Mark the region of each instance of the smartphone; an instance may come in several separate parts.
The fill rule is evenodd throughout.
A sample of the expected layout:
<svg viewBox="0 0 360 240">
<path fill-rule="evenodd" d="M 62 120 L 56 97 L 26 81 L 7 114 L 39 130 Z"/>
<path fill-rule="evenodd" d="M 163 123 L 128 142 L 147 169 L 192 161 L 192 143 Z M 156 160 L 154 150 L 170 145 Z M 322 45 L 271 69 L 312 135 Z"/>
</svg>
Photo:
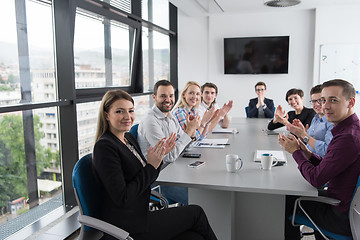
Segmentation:
<svg viewBox="0 0 360 240">
<path fill-rule="evenodd" d="M 197 161 L 195 162 L 194 162 L 188 165 L 188 167 L 196 168 L 201 166 L 205 164 L 205 162 L 203 161 Z"/>
<path fill-rule="evenodd" d="M 181 156 L 183 157 L 190 158 L 200 158 L 201 156 L 201 154 L 197 153 L 185 153 Z"/>
</svg>

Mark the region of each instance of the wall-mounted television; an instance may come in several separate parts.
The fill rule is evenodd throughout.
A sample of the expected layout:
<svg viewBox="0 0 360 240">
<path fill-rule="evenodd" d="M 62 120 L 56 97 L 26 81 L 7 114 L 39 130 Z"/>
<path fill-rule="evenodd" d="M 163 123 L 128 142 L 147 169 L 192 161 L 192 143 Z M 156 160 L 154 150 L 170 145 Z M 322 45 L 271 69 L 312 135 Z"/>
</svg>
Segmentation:
<svg viewBox="0 0 360 240">
<path fill-rule="evenodd" d="M 289 42 L 289 36 L 272 36 L 270 37 L 254 37 L 224 38 L 224 73 L 227 74 L 288 74 Z"/>
</svg>

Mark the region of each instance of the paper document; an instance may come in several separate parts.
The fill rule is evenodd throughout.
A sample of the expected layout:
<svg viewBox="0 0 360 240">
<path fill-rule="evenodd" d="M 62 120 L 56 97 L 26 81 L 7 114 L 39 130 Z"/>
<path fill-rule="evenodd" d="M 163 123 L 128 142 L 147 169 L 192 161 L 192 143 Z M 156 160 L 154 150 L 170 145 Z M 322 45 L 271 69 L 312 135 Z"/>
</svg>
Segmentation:
<svg viewBox="0 0 360 240">
<path fill-rule="evenodd" d="M 256 162 L 260 162 L 261 155 L 264 153 L 269 153 L 273 155 L 279 162 L 287 162 L 286 156 L 285 155 L 283 151 L 269 150 L 257 150 L 254 155 L 254 161 Z"/>
<path fill-rule="evenodd" d="M 235 128 L 216 128 L 212 130 L 212 133 L 227 133 L 234 134 L 238 133 L 238 130 Z"/>
<path fill-rule="evenodd" d="M 226 138 L 222 139 L 204 139 L 200 141 L 196 142 L 195 141 L 194 147 L 201 148 L 224 148 L 226 144 L 227 146 L 228 139 Z"/>
</svg>

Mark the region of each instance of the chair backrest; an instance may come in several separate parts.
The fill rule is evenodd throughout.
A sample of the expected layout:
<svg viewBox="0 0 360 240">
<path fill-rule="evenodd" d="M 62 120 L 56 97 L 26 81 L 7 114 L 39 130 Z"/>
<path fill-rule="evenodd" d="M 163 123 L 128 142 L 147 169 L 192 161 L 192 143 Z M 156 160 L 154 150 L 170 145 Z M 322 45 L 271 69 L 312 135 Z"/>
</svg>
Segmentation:
<svg viewBox="0 0 360 240">
<path fill-rule="evenodd" d="M 81 214 L 93 217 L 98 218 L 100 211 L 100 207 L 102 203 L 102 192 L 100 184 L 96 178 L 93 173 L 92 166 L 92 154 L 89 154 L 82 157 L 76 164 L 73 170 L 72 176 L 72 180 L 75 193 L 80 210 Z M 85 231 L 92 228 L 85 226 Z"/>
<path fill-rule="evenodd" d="M 350 206 L 349 213 L 349 217 L 350 223 L 353 239 L 360 239 L 360 190 L 359 185 L 360 187 L 360 175 L 359 177 L 356 188 L 354 192 L 353 198 Z"/>
<path fill-rule="evenodd" d="M 137 139 L 138 133 L 138 128 L 139 124 L 134 124 L 131 128 L 129 132 L 136 138 L 134 139 Z"/>
<path fill-rule="evenodd" d="M 248 107 L 249 109 L 248 105 L 247 107 L 245 107 L 246 116 L 248 119 Z"/>
</svg>

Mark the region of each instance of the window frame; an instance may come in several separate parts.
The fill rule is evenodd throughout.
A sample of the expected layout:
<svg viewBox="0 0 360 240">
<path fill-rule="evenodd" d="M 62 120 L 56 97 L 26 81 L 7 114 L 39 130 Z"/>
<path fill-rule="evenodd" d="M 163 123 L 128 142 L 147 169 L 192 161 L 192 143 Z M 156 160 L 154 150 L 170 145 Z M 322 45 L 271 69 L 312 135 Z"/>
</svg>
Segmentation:
<svg viewBox="0 0 360 240">
<path fill-rule="evenodd" d="M 169 2 L 169 30 L 156 25 L 141 18 L 141 1 L 137 0 L 131 0 L 132 13 L 130 14 L 115 7 L 105 2 L 97 0 L 39 0 L 40 2 L 52 5 L 53 30 L 54 42 L 54 53 L 55 63 L 54 68 L 56 76 L 55 87 L 57 87 L 58 100 L 46 102 L 28 102 L 11 105 L 0 106 L 0 113 L 7 113 L 19 111 L 26 111 L 43 108 L 57 107 L 58 111 L 58 128 L 59 149 L 62 179 L 63 197 L 63 205 L 67 212 L 77 205 L 72 184 L 72 170 L 79 157 L 78 152 L 78 134 L 76 110 L 77 103 L 83 103 L 95 101 L 100 101 L 105 92 L 111 89 L 121 89 L 128 92 L 133 96 L 138 96 L 149 95 L 153 92 L 144 92 L 143 87 L 142 64 L 142 41 L 141 34 L 143 26 L 158 32 L 168 35 L 170 42 L 170 80 L 174 85 L 177 91 L 178 82 L 177 69 L 177 8 Z M 121 87 L 112 87 L 81 89 L 76 89 L 75 84 L 74 52 L 73 47 L 76 10 L 78 7 L 83 9 L 103 16 L 109 19 L 124 23 L 134 28 L 136 32 L 133 47 L 133 55 L 131 71 L 131 81 L 129 86 Z"/>
</svg>

